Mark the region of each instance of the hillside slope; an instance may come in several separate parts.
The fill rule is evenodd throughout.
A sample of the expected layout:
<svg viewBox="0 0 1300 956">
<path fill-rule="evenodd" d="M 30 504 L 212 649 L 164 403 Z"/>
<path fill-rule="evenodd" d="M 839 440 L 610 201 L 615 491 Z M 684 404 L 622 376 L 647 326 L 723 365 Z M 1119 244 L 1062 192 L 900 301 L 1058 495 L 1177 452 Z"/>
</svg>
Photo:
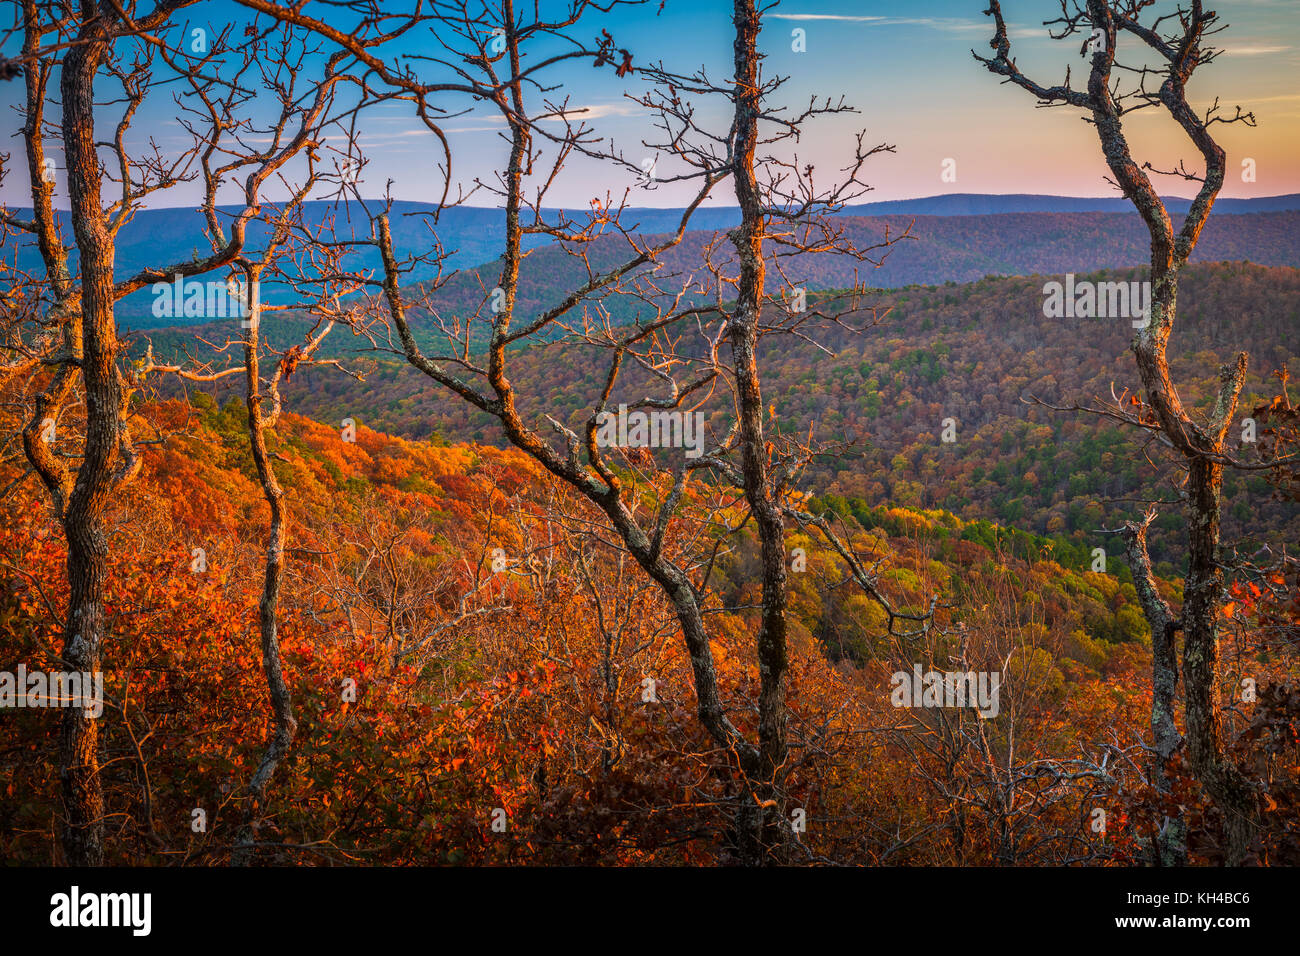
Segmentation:
<svg viewBox="0 0 1300 956">
<path fill-rule="evenodd" d="M 662 597 L 599 548 L 575 565 L 577 503 L 516 453 L 465 445 L 434 447 L 361 429 L 349 444 L 332 428 L 289 414 L 272 446 L 294 520 L 280 634 L 300 725 L 294 754 L 275 790 L 264 858 L 279 863 L 701 863 L 717 860 L 714 759 L 693 718 L 688 661 Z M 149 448 L 142 478 L 113 508 L 106 690 L 115 704 L 103 716 L 104 786 L 115 823 L 114 862 L 198 864 L 223 861 L 239 814 L 237 794 L 257 763 L 268 723 L 255 630 L 265 508 L 250 478 L 240 409 L 199 402 L 140 407 L 140 419 L 170 436 Z M 1099 843 L 1073 809 L 1088 790 L 1033 776 L 1034 811 L 1006 817 L 973 809 L 956 840 L 945 821 L 941 774 L 961 772 L 972 796 L 994 793 L 997 770 L 975 751 L 929 755 L 915 743 L 934 732 L 890 704 L 890 676 L 919 651 L 883 640 L 880 609 L 831 585 L 844 569 L 811 539 L 794 533 L 789 544 L 807 550 L 807 565 L 791 576 L 791 711 L 794 737 L 814 748 L 791 767 L 791 798 L 822 823 L 806 837 L 811 848 L 846 862 L 989 863 L 1005 852 L 1005 826 L 1015 826 L 1017 862 L 1050 861 L 1065 846 L 1076 861 L 1124 859 L 1132 840 L 1123 825 Z M 881 559 L 881 586 L 904 608 L 941 594 L 945 627 L 967 628 L 971 666 L 1006 659 L 1002 704 L 1015 719 L 989 727 L 998 750 L 1015 734 L 1017 762 L 1084 758 L 1101 747 L 1135 748 L 1145 732 L 1147 637 L 1131 584 L 1040 556 L 1045 543 L 933 511 L 887 508 L 862 512 L 849 538 Z M 66 601 L 62 544 L 30 482 L 0 502 L 0 618 L 4 620 L 3 666 L 41 665 Z M 0 802 L 0 854 L 7 862 L 49 862 L 48 830 L 58 782 L 50 714 L 29 708 L 0 722 L 6 798 Z M 747 537 L 728 549 L 704 595 L 728 709 L 746 725 L 758 675 L 751 642 L 755 549 Z M 1143 784 L 1123 769 L 1111 798 L 1142 814 Z M 605 638 L 583 580 L 601 588 Z M 684 502 L 688 523 L 709 503 L 697 491 Z M 492 831 L 493 807 L 509 814 L 508 835 Z M 942 668 L 954 649 L 935 646 L 924 659 Z M 646 675 L 657 683 L 652 707 L 641 696 Z M 207 813 L 205 830 L 191 828 L 195 807 Z M 1187 794 L 1188 813 L 1204 812 L 1195 794 Z M 195 571 L 194 548 L 204 548 L 206 566 Z M 494 547 L 508 557 L 496 571 Z"/>
<path fill-rule="evenodd" d="M 969 519 L 991 519 L 1094 548 L 1095 530 L 1132 517 L 1135 498 L 1170 498 L 1155 468 L 1146 463 L 1137 437 L 1102 419 L 1027 405 L 1032 396 L 1055 405 L 1088 404 L 1138 382 L 1128 348 L 1131 330 L 1123 319 L 1052 319 L 1043 315 L 1045 277 L 982 280 L 964 285 L 920 286 L 870 295 L 866 301 L 880 310 L 878 321 L 859 334 L 832 327 L 814 334 L 816 344 L 791 338 L 770 340 L 763 352 L 764 388 L 785 434 L 854 442 L 846 457 L 820 459 L 810 465 L 807 482 L 812 491 L 915 506 L 945 508 Z M 1250 369 L 1242 407 L 1276 391 L 1272 371 L 1296 366 L 1300 327 L 1300 270 L 1221 262 L 1191 266 L 1182 281 L 1180 319 L 1170 352 L 1175 375 L 1190 402 L 1202 408 L 1211 398 L 1218 367 L 1239 346 L 1249 351 Z M 354 418 L 395 434 L 501 442 L 497 420 L 443 393 L 403 362 L 353 357 L 349 365 L 366 376 L 362 383 L 329 369 L 303 369 L 288 400 L 293 407 L 324 421 Z M 524 411 L 544 428 L 543 410 L 579 427 L 603 386 L 603 363 L 595 350 L 576 344 L 557 343 L 522 350 L 511 360 Z M 1300 513 L 1294 503 L 1273 500 L 1261 477 L 1228 474 L 1224 518 L 1229 536 L 1270 534 L 1276 542 L 1300 539 Z M 1181 522 L 1176 506 L 1164 508 L 1152 538 L 1157 558 L 1172 559 L 1165 533 Z M 639 398 L 652 381 L 632 373 L 614 402 Z M 1138 271 L 1080 275 L 1097 281 L 1141 279 Z M 957 442 L 938 440 L 946 418 L 957 421 Z M 714 427 L 725 417 L 715 404 Z"/>
</svg>

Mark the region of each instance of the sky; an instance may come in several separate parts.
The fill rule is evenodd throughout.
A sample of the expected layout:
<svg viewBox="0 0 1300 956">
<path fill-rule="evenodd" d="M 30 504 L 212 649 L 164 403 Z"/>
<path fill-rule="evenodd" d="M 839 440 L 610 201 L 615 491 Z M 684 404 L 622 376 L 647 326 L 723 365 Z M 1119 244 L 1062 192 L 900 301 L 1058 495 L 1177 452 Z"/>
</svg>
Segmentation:
<svg viewBox="0 0 1300 956">
<path fill-rule="evenodd" d="M 855 132 L 865 129 L 867 144 L 892 143 L 897 152 L 873 158 L 864 175 L 874 190 L 861 201 L 891 200 L 948 193 L 1032 193 L 1083 196 L 1114 195 L 1093 129 L 1071 108 L 1039 109 L 1030 93 L 1002 83 L 971 57 L 972 48 L 984 54 L 992 31 L 981 0 L 786 0 L 767 9 L 760 41 L 766 73 L 789 76 L 781 101 L 803 105 L 810 95 L 844 97 L 861 112 L 819 120 L 808 129 L 798 147 L 800 159 L 825 170 L 842 168 L 851 156 Z M 1221 196 L 1243 198 L 1300 192 L 1300 0 L 1225 0 L 1217 6 L 1229 27 L 1215 42 L 1226 52 L 1196 74 L 1189 89 L 1195 106 L 1214 101 L 1256 112 L 1258 126 L 1216 125 L 1216 134 L 1229 155 L 1229 177 Z M 730 74 L 730 3 L 720 0 L 666 0 L 662 10 L 653 2 L 587 20 L 578 35 L 589 38 L 604 26 L 638 63 L 660 60 L 679 73 L 705 67 L 717 79 Z M 395 198 L 432 202 L 440 192 L 440 151 L 408 105 L 392 103 L 367 114 L 361 140 L 368 161 L 361 178 L 363 195 L 379 195 L 390 181 Z M 651 155 L 641 142 L 652 135 L 653 116 L 625 98 L 644 84 L 583 63 L 551 74 L 571 104 L 586 107 L 596 128 L 633 158 Z M 1087 63 L 1079 54 L 1079 38 L 1052 42 L 1041 22 L 1059 13 L 1057 0 L 1003 0 L 1015 57 L 1024 71 L 1048 86 L 1060 81 L 1068 64 L 1079 84 Z M 592 162 L 572 162 L 553 189 L 548 206 L 586 207 L 592 198 L 631 187 L 633 205 L 678 207 L 688 196 L 683 188 L 640 189 L 630 173 Z M 500 167 L 506 151 L 501 122 L 480 107 L 447 123 L 460 179 Z M 1164 170 L 1197 156 L 1167 114 L 1147 109 L 1132 116 L 1128 128 L 1136 157 Z M 187 142 L 168 92 L 143 107 L 130 141 L 138 148 L 152 141 L 174 150 Z M 185 29 L 234 25 L 238 36 L 252 13 L 231 0 L 215 0 L 187 9 Z M 18 158 L 20 81 L 0 84 L 0 148 Z M 0 198 L 13 205 L 26 205 L 25 164 L 9 167 Z M 194 205 L 200 195 L 196 186 L 182 186 L 158 195 L 153 205 Z M 1157 177 L 1157 186 L 1166 194 L 1189 195 L 1191 183 Z M 407 55 L 434 49 L 427 37 L 411 35 L 400 48 Z M 318 0 L 307 0 L 304 10 L 338 22 L 338 15 Z M 719 104 L 701 114 L 726 128 Z M 1255 181 L 1243 181 L 1242 162 L 1252 160 Z M 113 106 L 100 110 L 100 125 L 114 120 Z M 734 196 L 722 192 L 713 204 L 734 204 Z M 794 50 L 796 31 L 803 30 L 803 50 Z M 474 205 L 494 205 L 492 198 L 482 193 Z M 1121 40 L 1121 56 L 1137 41 Z M 473 106 L 456 100 L 449 109 Z"/>
</svg>

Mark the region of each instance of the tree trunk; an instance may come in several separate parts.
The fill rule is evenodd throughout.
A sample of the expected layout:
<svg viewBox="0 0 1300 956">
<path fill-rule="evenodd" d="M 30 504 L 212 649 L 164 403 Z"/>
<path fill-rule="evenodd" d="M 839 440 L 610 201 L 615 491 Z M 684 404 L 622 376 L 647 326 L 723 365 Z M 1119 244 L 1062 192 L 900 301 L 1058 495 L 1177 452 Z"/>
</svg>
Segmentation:
<svg viewBox="0 0 1300 956">
<path fill-rule="evenodd" d="M 248 334 L 245 341 L 245 360 L 249 434 L 253 457 L 261 486 L 270 511 L 263 593 L 259 605 L 259 628 L 263 666 L 272 707 L 274 723 L 271 739 L 263 758 L 249 785 L 250 803 L 232 855 L 232 865 L 241 866 L 250 863 L 269 787 L 280 765 L 291 748 L 297 729 L 290 692 L 283 676 L 277 625 L 278 603 L 284 568 L 284 547 L 287 532 L 282 490 L 274 474 L 265 442 L 265 430 L 279 415 L 278 393 L 269 396 L 275 405 L 269 422 L 262 409 L 263 396 L 260 380 L 259 344 L 260 298 L 254 292 L 260 277 L 255 269 L 248 276 L 251 304 Z"/>
<path fill-rule="evenodd" d="M 26 35 L 23 53 L 29 64 L 25 70 L 26 124 L 23 131 L 33 203 L 33 221 L 36 240 L 43 259 L 53 298 L 48 317 L 60 322 L 61 360 L 45 389 L 35 397 L 32 415 L 22 433 L 25 454 L 51 496 L 55 516 L 62 521 L 72 489 L 75 475 L 46 439 L 46 420 L 56 421 L 75 384 L 82 352 L 79 294 L 68 271 L 67 252 L 59 233 L 52 203 L 54 184 L 45 180 L 44 132 L 51 65 L 41 58 L 42 23 L 34 0 L 23 0 Z"/>
<path fill-rule="evenodd" d="M 764 410 L 756 353 L 765 279 L 763 252 L 766 213 L 754 170 L 758 117 L 761 110 L 756 41 L 762 26 L 753 0 L 734 0 L 735 125 L 733 179 L 743 221 L 730 235 L 741 262 L 735 310 L 728 327 L 736 377 L 741 457 L 746 497 L 755 521 L 760 543 L 763 574 L 761 620 L 756 642 L 760 676 L 758 761 L 747 772 L 750 778 L 736 822 L 741 861 L 750 865 L 766 862 L 770 849 L 782 840 L 780 778 L 786 754 L 785 674 L 787 667 L 786 605 L 787 575 L 783 517 L 769 476 L 769 456 L 764 436 Z"/>
<path fill-rule="evenodd" d="M 113 286 L 114 242 L 102 215 L 100 170 L 94 139 L 94 79 L 107 46 L 102 21 L 90 20 L 81 32 L 80 42 L 68 50 L 62 67 L 63 131 L 72 221 L 80 255 L 83 335 L 81 368 L 86 400 L 86 433 L 83 459 L 63 519 L 68 548 L 69 600 L 64 634 L 63 663 L 68 670 L 100 672 L 106 625 L 104 605 L 109 553 L 102 514 L 117 483 L 112 467 L 122 432 L 121 389 L 115 362 L 117 354 Z M 97 721 L 86 718 L 81 708 L 69 708 L 63 715 L 60 738 L 60 773 L 64 812 L 62 839 L 66 862 L 74 866 L 103 864 L 103 798 L 97 754 Z"/>
<path fill-rule="evenodd" d="M 1146 538 L 1147 530 L 1156 514 L 1152 509 L 1141 523 L 1129 522 L 1125 525 L 1126 559 L 1132 573 L 1137 594 L 1152 632 L 1152 682 L 1153 696 L 1151 722 L 1154 751 L 1151 776 L 1157 792 L 1168 795 L 1172 787 L 1168 766 L 1170 759 L 1182 740 L 1175 723 L 1174 710 L 1178 673 L 1175 634 L 1181 626 L 1173 618 L 1169 607 L 1159 595 L 1151 568 Z M 1153 842 L 1154 863 L 1161 866 L 1177 866 L 1187 864 L 1185 822 L 1179 817 L 1165 819 Z"/>
<path fill-rule="evenodd" d="M 1240 354 L 1235 365 L 1221 369 L 1221 390 L 1217 404 L 1204 425 L 1193 423 L 1170 379 L 1165 348 L 1176 315 L 1177 271 L 1153 262 L 1151 323 L 1139 333 L 1133 347 L 1150 403 L 1166 435 L 1185 459 L 1188 469 L 1186 510 L 1188 562 L 1182 617 L 1184 637 L 1183 672 L 1187 747 L 1191 768 L 1225 818 L 1225 862 L 1237 866 L 1245 861 L 1257 827 L 1255 798 L 1250 783 L 1226 752 L 1220 699 L 1220 666 L 1217 621 L 1223 584 L 1218 560 L 1223 467 L 1208 456 L 1224 454 L 1224 436 L 1233 416 L 1245 373 L 1246 354 Z M 1162 650 L 1153 637 L 1153 649 Z"/>
<path fill-rule="evenodd" d="M 1246 860 L 1257 830 L 1255 794 L 1249 782 L 1225 751 L 1220 688 L 1220 656 L 1216 621 L 1222 588 L 1222 572 L 1217 562 L 1220 531 L 1220 506 L 1222 466 L 1200 457 L 1191 459 L 1188 484 L 1190 511 L 1188 518 L 1189 564 L 1183 611 L 1185 638 L 1183 666 L 1187 736 L 1191 765 L 1224 816 L 1226 864 L 1242 865 Z"/>
</svg>

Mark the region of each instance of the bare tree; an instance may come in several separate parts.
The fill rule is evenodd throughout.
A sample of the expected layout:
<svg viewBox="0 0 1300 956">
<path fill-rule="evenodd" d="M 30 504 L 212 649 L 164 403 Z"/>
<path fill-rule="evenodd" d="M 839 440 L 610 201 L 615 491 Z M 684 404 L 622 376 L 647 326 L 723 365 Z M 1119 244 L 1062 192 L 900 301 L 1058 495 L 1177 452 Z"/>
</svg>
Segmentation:
<svg viewBox="0 0 1300 956">
<path fill-rule="evenodd" d="M 1194 249 L 1225 179 L 1226 155 L 1211 133 L 1215 124 L 1255 123 L 1251 113 L 1222 114 L 1217 100 L 1201 114 L 1188 103 L 1187 87 L 1195 70 L 1212 62 L 1220 52 L 1208 42 L 1221 29 L 1217 14 L 1196 0 L 1172 13 L 1144 18 L 1154 0 L 1061 2 L 1061 16 L 1045 24 L 1055 39 L 1082 35 L 1090 67 L 1085 90 L 1072 87 L 1068 69 L 1061 85 L 1045 86 L 1024 75 L 1011 57 L 1008 31 L 998 0 L 990 0 L 988 13 L 995 23 L 991 58 L 972 54 L 992 72 L 1033 94 L 1043 106 L 1067 106 L 1083 110 L 1096 131 L 1116 188 L 1131 201 L 1151 233 L 1150 314 L 1131 345 L 1146 397 L 1097 410 L 1147 431 L 1178 454 L 1186 471 L 1187 563 L 1185 601 L 1176 619 L 1157 597 L 1144 544 L 1145 524 L 1132 526 L 1127 535 L 1130 564 L 1153 635 L 1155 706 L 1152 720 L 1158 760 L 1165 761 L 1175 745 L 1172 706 L 1175 629 L 1184 633 L 1182 666 L 1185 700 L 1186 742 L 1193 770 L 1225 817 L 1227 862 L 1239 864 L 1249 857 L 1259 821 L 1255 787 L 1228 755 L 1219 685 L 1221 666 L 1217 620 L 1223 599 L 1223 575 L 1220 560 L 1220 501 L 1224 466 L 1249 467 L 1230 456 L 1226 439 L 1246 377 L 1247 355 L 1241 352 L 1220 370 L 1219 390 L 1209 413 L 1202 418 L 1189 412 L 1170 374 L 1166 351 L 1176 316 L 1179 274 Z M 1162 109 L 1181 128 L 1200 155 L 1205 172 L 1194 173 L 1181 164 L 1165 172 L 1133 159 L 1124 122 L 1128 114 L 1147 108 Z M 1177 231 L 1147 171 L 1199 183 L 1196 197 Z M 1167 826 L 1161 854 L 1168 863 L 1184 859 L 1181 828 Z M 1122 36 L 1141 53 L 1134 63 L 1117 62 L 1117 43 Z"/>
<path fill-rule="evenodd" d="M 245 169 L 262 170 L 274 159 L 279 168 L 290 158 L 301 157 L 305 163 L 304 176 L 283 201 L 263 210 L 256 174 L 246 182 L 246 206 L 260 213 L 267 235 L 256 251 L 241 249 L 230 263 L 240 274 L 245 297 L 243 366 L 228 366 L 206 378 L 243 373 L 251 456 L 269 513 L 262 588 L 258 614 L 262 661 L 272 712 L 272 730 L 267 748 L 247 787 L 248 802 L 232 856 L 235 866 L 250 863 L 271 783 L 292 746 L 297 728 L 289 687 L 283 678 L 277 621 L 289 533 L 283 490 L 275 475 L 266 435 L 276 428 L 282 409 L 281 388 L 300 366 L 327 365 L 342 369 L 338 359 L 320 359 L 316 355 L 337 321 L 356 324 L 339 300 L 357 287 L 359 277 L 344 270 L 343 253 L 327 223 L 314 226 L 304 220 L 305 203 L 319 187 L 342 188 L 351 174 L 347 169 L 331 172 L 322 153 L 328 128 L 344 121 L 332 109 L 344 77 L 336 69 L 346 54 L 336 53 L 326 64 L 317 82 L 304 67 L 310 34 L 273 21 L 268 29 L 256 31 L 234 76 L 224 81 L 228 97 L 223 101 L 205 92 L 194 112 L 207 121 L 200 160 L 205 191 L 202 209 L 212 252 L 217 255 L 229 244 L 217 193 Z M 317 318 L 302 342 L 276 352 L 261 333 L 264 317 L 290 308 L 264 301 L 265 282 L 273 278 L 293 289 L 299 310 Z M 235 109 L 245 94 L 245 74 L 257 70 L 264 88 L 276 91 L 283 105 L 270 129 L 258 129 Z M 275 356 L 274 371 L 264 380 L 262 365 L 264 348 Z M 271 148 L 259 151 L 254 143 L 269 140 Z M 278 179 L 288 188 L 288 179 L 282 171 Z"/>
<path fill-rule="evenodd" d="M 495 179 L 476 177 L 473 187 L 496 196 L 505 210 L 500 274 L 473 317 L 444 316 L 429 294 L 438 284 L 403 288 L 415 259 L 395 249 L 387 208 L 374 216 L 374 236 L 383 262 L 383 305 L 397 334 L 394 350 L 425 375 L 500 422 L 507 438 L 595 505 L 612 531 L 608 548 L 630 555 L 673 607 L 690 655 L 699 720 L 739 779 L 731 838 L 738 859 L 749 864 L 772 860 L 784 839 L 782 780 L 787 771 L 786 518 L 814 519 L 795 510 L 794 483 L 814 451 L 773 430 L 760 386 L 760 343 L 768 337 L 797 333 L 813 319 L 839 320 L 836 303 L 806 312 L 784 301 L 796 290 L 781 261 L 775 267 L 790 286 L 776 296 L 767 289 L 768 258 L 837 252 L 867 263 L 885 244 L 861 250 L 826 216 L 867 189 L 858 177 L 870 156 L 889 147 L 863 148 L 861 135 L 845 170 L 830 187 L 815 188 L 810 167 L 776 145 L 795 140 L 804 124 L 819 115 L 852 111 L 842 102 L 815 102 L 789 113 L 773 99 L 784 78 L 764 78 L 757 46 L 761 13 L 753 0 L 736 0 L 733 73 L 724 81 L 675 73 L 663 65 L 639 67 L 606 29 L 590 44 L 577 39 L 580 20 L 615 6 L 577 0 L 552 21 L 507 0 L 486 6 L 452 1 L 415 14 L 377 16 L 357 4 L 350 29 L 267 0 L 240 0 L 254 10 L 313 30 L 356 58 L 372 96 L 408 100 L 445 153 L 443 208 L 453 183 L 451 150 L 441 122 L 463 100 L 496 110 L 505 125 L 509 153 Z M 738 528 L 726 521 L 708 533 L 734 534 L 752 523 L 761 551 L 762 594 L 754 643 L 761 683 L 753 732 L 744 731 L 729 711 L 714 665 L 707 622 L 712 541 L 697 553 L 665 547 L 667 538 L 681 533 L 679 508 L 692 483 L 739 489 L 746 513 Z M 641 145 L 675 169 L 660 173 L 596 136 L 578 107 L 549 98 L 548 72 L 580 61 L 651 80 L 653 91 L 636 100 L 657 116 L 659 138 Z M 671 183 L 693 191 L 675 231 L 650 242 L 622 222 L 626 200 L 596 199 L 585 219 L 545 209 L 545 197 L 569 159 L 611 162 L 655 186 Z M 564 420 L 545 414 L 538 423 L 507 374 L 513 349 L 561 337 L 580 343 L 607 368 L 587 413 Z M 693 454 L 661 467 L 647 447 L 611 449 L 600 433 L 614 405 L 655 414 L 692 415 L 704 407 L 725 409 L 730 422 Z M 527 239 L 546 238 L 578 260 L 587 278 L 534 317 L 521 315 L 517 303 Z M 680 243 L 697 208 L 730 178 L 740 210 L 740 225 L 727 234 L 734 256 L 712 242 L 701 270 L 676 273 L 664 266 L 663 255 Z M 729 128 L 714 131 L 699 124 L 694 100 L 711 97 L 728 103 Z M 390 55 L 390 40 L 414 35 L 427 28 L 433 53 Z M 607 308 L 615 300 L 634 304 L 635 320 L 616 323 Z M 646 494 L 655 502 L 650 515 L 638 514 Z M 618 403 L 634 389 L 646 397 Z"/>
<path fill-rule="evenodd" d="M 127 346 L 119 336 L 114 309 L 118 301 L 151 285 L 231 267 L 243 249 L 249 224 L 259 215 L 263 185 L 307 147 L 320 123 L 326 97 L 282 98 L 269 147 L 215 146 L 223 130 L 249 131 L 253 122 L 241 114 L 252 95 L 237 79 L 219 79 L 218 62 L 232 57 L 242 78 L 265 52 L 248 42 L 236 53 L 228 31 L 190 50 L 177 45 L 179 13 L 188 2 L 167 2 L 138 17 L 132 6 L 86 2 L 65 9 L 32 1 L 24 3 L 25 146 L 35 214 L 29 221 L 0 210 L 7 228 L 33 235 L 44 262 L 46 296 L 43 307 L 11 328 L 6 374 L 33 376 L 46 383 L 33 402 L 22 439 L 29 463 L 45 487 L 68 542 L 69 597 L 61 662 L 68 669 L 95 672 L 103 668 L 102 649 L 108 626 L 103 600 L 110 559 L 104 511 L 142 467 L 130 403 L 149 375 L 165 372 L 193 381 L 212 381 L 241 371 L 156 361 L 150 348 L 140 362 L 123 362 Z M 227 173 L 243 170 L 243 204 L 213 239 L 210 254 L 141 270 L 118 281 L 114 274 L 117 235 L 150 195 L 195 178 L 194 165 L 204 168 L 209 209 L 216 210 L 216 194 Z M 103 800 L 97 752 L 98 724 L 73 707 L 65 713 L 61 728 L 60 767 L 64 809 L 62 840 L 66 862 L 82 866 L 103 863 Z M 156 150 L 135 157 L 127 151 L 127 136 L 140 110 L 170 91 L 177 82 L 192 145 L 169 157 Z M 52 202 L 54 184 L 45 144 L 52 134 L 63 140 L 71 221 L 80 268 L 73 273 Z M 84 401 L 83 433 L 67 449 L 54 447 L 50 432 L 76 391 Z M 97 131 L 95 110 L 110 101 L 121 113 L 109 139 Z M 56 121 L 47 116 L 52 81 L 58 76 L 62 113 Z M 263 71 L 264 88 L 273 94 L 286 91 L 275 76 Z M 214 176 L 210 161 L 214 152 L 222 156 L 231 161 Z M 280 63 L 288 69 L 285 51 L 295 44 L 284 32 Z M 116 198 L 105 197 L 105 179 L 117 186 Z M 296 125 L 296 134 L 285 139 L 284 130 Z"/>
<path fill-rule="evenodd" d="M 270 783 L 293 743 L 297 727 L 289 689 L 282 675 L 277 619 L 286 560 L 286 543 L 289 533 L 283 490 L 276 477 L 267 443 L 267 433 L 275 429 L 282 410 L 281 388 L 299 366 L 326 364 L 341 368 L 339 360 L 314 357 L 337 321 L 327 312 L 344 290 L 316 294 L 322 300 L 315 307 L 325 313 L 308 332 L 304 341 L 278 353 L 271 376 L 264 383 L 261 368 L 263 344 L 260 328 L 266 306 L 256 294 L 250 305 L 243 347 L 248 433 L 257 477 L 269 509 L 269 519 L 262 595 L 259 604 L 259 626 L 263 664 L 272 709 L 273 729 L 266 752 L 248 787 L 250 801 L 233 860 L 236 865 L 248 862 Z M 239 257 L 248 289 L 259 289 L 266 269 L 273 264 L 292 231 L 293 216 L 313 184 L 313 175 L 296 194 L 292 203 L 278 213 L 269 245 L 255 257 Z"/>
</svg>

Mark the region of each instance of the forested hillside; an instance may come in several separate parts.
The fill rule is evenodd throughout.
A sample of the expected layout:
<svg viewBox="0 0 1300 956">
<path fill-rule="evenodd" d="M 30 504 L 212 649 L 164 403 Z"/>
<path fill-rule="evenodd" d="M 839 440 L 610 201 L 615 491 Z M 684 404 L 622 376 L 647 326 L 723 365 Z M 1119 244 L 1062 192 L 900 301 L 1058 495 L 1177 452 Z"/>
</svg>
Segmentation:
<svg viewBox="0 0 1300 956">
<path fill-rule="evenodd" d="M 282 654 L 299 717 L 298 745 L 268 812 L 263 863 L 672 863 L 716 861 L 730 804 L 694 718 L 689 669 L 666 603 L 621 563 L 594 564 L 582 504 L 516 452 L 404 441 L 361 428 L 349 443 L 332 427 L 289 416 L 272 448 L 298 537 L 282 601 Z M 806 811 L 805 853 L 848 863 L 966 864 L 1128 861 L 1156 805 L 1135 764 L 1148 717 L 1150 640 L 1126 573 L 1101 574 L 1041 557 L 1045 542 L 934 510 L 858 508 L 848 527 L 853 542 L 880 562 L 882 586 L 900 608 L 922 607 L 933 595 L 956 606 L 941 617 L 966 637 L 926 653 L 925 667 L 1005 661 L 999 722 L 951 711 L 901 711 L 890 705 L 890 673 L 913 666 L 916 648 L 884 640 L 880 607 L 831 585 L 845 573 L 841 561 L 803 534 L 790 537 L 807 561 L 792 577 L 792 805 Z M 221 862 L 241 818 L 240 787 L 256 767 L 268 733 L 256 625 L 266 507 L 250 470 L 242 409 L 198 402 L 140 407 L 136 427 L 170 436 L 147 450 L 146 476 L 114 509 L 108 614 L 114 619 L 102 759 L 112 863 Z M 30 484 L 0 505 L 0 615 L 17 662 L 37 668 L 56 637 L 67 600 L 62 546 Z M 720 535 L 718 499 L 701 487 L 677 520 L 724 544 L 705 599 L 718 628 L 714 652 L 739 721 L 758 675 L 752 647 L 755 542 Z M 0 751 L 7 755 L 0 825 L 0 858 L 10 863 L 50 863 L 47 806 L 57 801 L 56 736 L 41 731 L 49 715 L 25 709 L 0 721 Z M 1185 779 L 1178 790 L 1199 833 L 1214 831 L 1213 817 Z M 999 751 L 1010 744 L 1014 780 L 970 732 L 977 727 Z M 1278 862 L 1295 854 L 1294 833 L 1272 835 Z M 1261 682 L 1283 664 L 1265 655 L 1247 665 Z M 1193 847 L 1196 861 L 1214 861 L 1220 852 L 1209 838 Z M 1114 814 L 1105 835 L 1090 829 L 1095 806 Z M 1239 610 L 1243 628 L 1268 609 Z M 1105 765 L 1107 774 L 1071 776 L 1078 768 Z M 1271 797 L 1296 800 L 1281 781 Z M 1179 581 L 1161 584 L 1178 601 Z"/>
<path fill-rule="evenodd" d="M 773 374 L 767 392 L 784 433 L 852 443 L 845 454 L 812 461 L 809 482 L 818 493 L 917 507 L 940 507 L 970 520 L 987 518 L 1089 549 L 1102 544 L 1094 532 L 1132 517 L 1134 499 L 1170 496 L 1156 468 L 1145 461 L 1138 436 L 1110 421 L 1080 412 L 1057 411 L 1029 403 L 1033 397 L 1056 406 L 1089 405 L 1136 385 L 1129 351 L 1132 324 L 1123 319 L 1048 319 L 1043 313 L 1043 286 L 1050 275 L 873 292 L 862 300 L 876 311 L 860 311 L 847 321 L 863 331 L 834 328 L 807 342 L 786 338 L 762 355 Z M 1189 268 L 1180 298 L 1185 312 L 1173 364 L 1201 408 L 1212 398 L 1214 378 L 1230 344 L 1229 328 L 1250 328 L 1251 375 L 1242 403 L 1248 409 L 1277 388 L 1271 372 L 1296 365 L 1296 330 L 1300 328 L 1300 270 L 1217 262 Z M 379 429 L 411 437 L 466 436 L 487 444 L 503 441 L 492 417 L 447 397 L 396 360 L 370 360 L 362 352 L 347 364 L 365 377 L 362 383 L 334 369 L 305 369 L 293 405 L 322 422 L 353 418 Z M 585 345 L 557 343 L 522 350 L 514 361 L 529 411 L 560 409 L 572 427 L 581 425 L 604 380 Z M 1300 541 L 1300 514 L 1292 503 L 1272 500 L 1263 476 L 1228 474 L 1224 520 L 1233 534 L 1269 528 Z M 1170 561 L 1165 532 L 1180 525 L 1171 508 L 1158 519 L 1151 538 L 1157 560 Z M 1138 269 L 1079 275 L 1098 281 L 1141 279 Z M 651 383 L 647 375 L 633 376 L 616 403 Z M 956 421 L 956 442 L 941 442 L 942 422 L 949 417 Z M 724 407 L 708 405 L 715 427 L 726 419 Z"/>
</svg>

